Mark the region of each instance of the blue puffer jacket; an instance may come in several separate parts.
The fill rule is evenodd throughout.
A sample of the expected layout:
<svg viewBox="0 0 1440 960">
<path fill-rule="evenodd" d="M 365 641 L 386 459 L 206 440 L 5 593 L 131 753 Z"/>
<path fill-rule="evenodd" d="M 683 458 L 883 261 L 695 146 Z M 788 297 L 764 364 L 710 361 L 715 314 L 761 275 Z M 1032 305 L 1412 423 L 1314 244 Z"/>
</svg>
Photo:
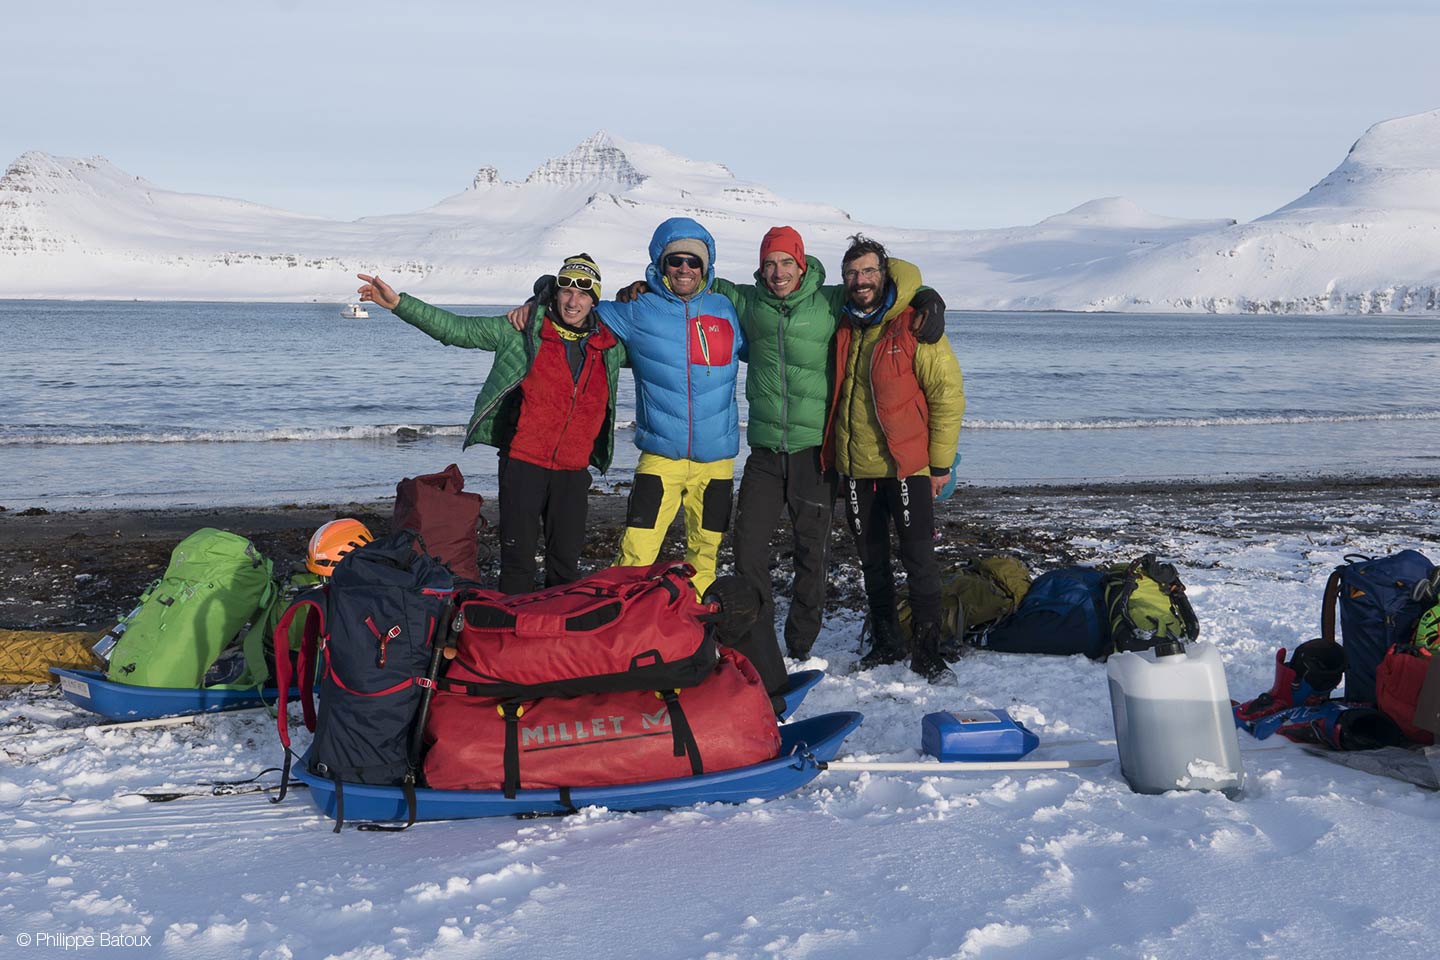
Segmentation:
<svg viewBox="0 0 1440 960">
<path fill-rule="evenodd" d="M 746 343 L 731 300 L 712 291 L 715 274 L 715 245 L 711 234 L 691 218 L 668 219 L 656 229 L 649 246 L 651 261 L 645 276 L 651 291 L 627 304 L 605 301 L 595 307 L 600 319 L 625 343 L 635 379 L 637 446 L 643 451 L 669 458 L 709 462 L 736 457 L 739 443 L 738 418 L 735 393 L 738 364 Z M 687 301 L 674 294 L 665 283 L 659 260 L 666 245 L 677 239 L 700 239 L 710 252 L 704 288 Z"/>
</svg>

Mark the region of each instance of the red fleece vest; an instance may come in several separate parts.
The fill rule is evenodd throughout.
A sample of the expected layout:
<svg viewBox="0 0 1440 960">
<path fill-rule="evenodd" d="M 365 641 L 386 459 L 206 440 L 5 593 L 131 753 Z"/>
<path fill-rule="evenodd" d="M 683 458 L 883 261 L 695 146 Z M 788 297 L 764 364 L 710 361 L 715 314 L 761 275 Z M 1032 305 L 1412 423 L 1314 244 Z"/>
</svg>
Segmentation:
<svg viewBox="0 0 1440 960">
<path fill-rule="evenodd" d="M 911 329 L 913 309 L 908 308 L 889 321 L 874 347 L 869 370 L 869 386 L 889 456 L 896 462 L 897 477 L 904 478 L 927 470 L 929 463 L 928 401 L 914 372 L 914 358 L 918 343 Z M 833 421 L 841 397 L 841 383 L 838 375 L 835 380 L 823 451 L 825 465 L 834 465 L 834 442 Z M 849 355 L 853 332 L 851 324 L 842 322 L 837 328 L 835 340 L 835 363 L 843 370 Z"/>
<path fill-rule="evenodd" d="M 609 385 L 601 351 L 615 342 L 608 329 L 602 326 L 589 336 L 584 346 L 584 360 L 578 380 L 574 379 L 566 356 L 565 343 L 547 319 L 540 333 L 539 349 L 529 371 L 520 385 L 522 399 L 516 430 L 508 451 L 511 457 L 548 469 L 581 470 L 588 466 L 600 429 L 604 426 L 609 400 Z"/>
</svg>

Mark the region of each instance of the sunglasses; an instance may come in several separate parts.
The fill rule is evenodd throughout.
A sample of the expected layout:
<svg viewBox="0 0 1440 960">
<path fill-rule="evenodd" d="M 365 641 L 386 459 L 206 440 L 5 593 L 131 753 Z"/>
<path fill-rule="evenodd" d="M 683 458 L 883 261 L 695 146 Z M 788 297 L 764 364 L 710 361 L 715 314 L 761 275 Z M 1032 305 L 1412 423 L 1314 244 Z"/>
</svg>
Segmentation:
<svg viewBox="0 0 1440 960">
<path fill-rule="evenodd" d="M 595 281 L 588 277 L 572 277 L 564 275 L 560 275 L 556 277 L 556 283 L 557 287 L 573 287 L 585 291 L 589 291 L 593 288 Z"/>
<path fill-rule="evenodd" d="M 703 263 L 702 259 L 695 255 L 681 254 L 670 254 L 665 259 L 665 266 L 672 268 L 678 268 L 683 266 L 698 270 L 702 267 Z"/>
</svg>

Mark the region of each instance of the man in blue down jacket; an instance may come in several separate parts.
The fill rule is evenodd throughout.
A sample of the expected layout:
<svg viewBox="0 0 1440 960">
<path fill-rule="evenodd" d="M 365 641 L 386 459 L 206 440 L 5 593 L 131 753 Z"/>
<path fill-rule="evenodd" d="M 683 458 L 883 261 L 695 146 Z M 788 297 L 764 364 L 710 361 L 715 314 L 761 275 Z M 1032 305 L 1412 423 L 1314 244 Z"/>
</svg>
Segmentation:
<svg viewBox="0 0 1440 960">
<path fill-rule="evenodd" d="M 626 304 L 605 300 L 594 307 L 601 320 L 626 345 L 636 387 L 636 443 L 642 453 L 636 468 L 618 560 L 620 565 L 645 565 L 654 562 L 675 513 L 683 503 L 687 538 L 686 560 L 696 568 L 695 587 L 702 596 L 714 579 L 718 549 L 732 509 L 734 461 L 740 443 L 735 392 L 738 364 L 746 343 L 732 302 L 713 291 L 716 258 L 714 240 L 706 229 L 690 218 L 678 217 L 661 222 L 650 242 L 646 278 L 650 291 Z"/>
</svg>

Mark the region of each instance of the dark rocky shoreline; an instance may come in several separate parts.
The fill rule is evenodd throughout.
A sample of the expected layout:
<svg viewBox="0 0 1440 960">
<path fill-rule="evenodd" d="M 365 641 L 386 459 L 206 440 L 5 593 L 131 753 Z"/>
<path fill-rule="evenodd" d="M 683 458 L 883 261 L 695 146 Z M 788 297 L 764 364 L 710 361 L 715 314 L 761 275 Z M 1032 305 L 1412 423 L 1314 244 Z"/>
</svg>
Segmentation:
<svg viewBox="0 0 1440 960">
<path fill-rule="evenodd" d="M 1249 536 L 1259 532 L 1313 532 L 1327 537 L 1347 531 L 1387 531 L 1419 502 L 1433 503 L 1440 494 L 1440 477 L 1346 477 L 963 488 L 937 509 L 941 561 L 998 551 L 1016 554 L 1038 571 L 1093 560 L 1107 549 L 1154 549 L 1176 531 L 1219 537 Z M 248 537 L 283 571 L 302 561 L 313 529 L 335 517 L 356 516 L 377 533 L 388 531 L 391 503 L 377 503 L 168 510 L 90 510 L 58 512 L 0 512 L 0 629 L 102 629 L 128 610 L 145 586 L 162 573 L 174 545 L 199 527 L 216 526 Z M 586 570 L 605 567 L 616 552 L 626 501 L 623 493 L 591 492 L 589 536 L 583 559 Z M 832 530 L 831 604 L 858 609 L 863 599 L 849 534 L 838 520 Z M 782 591 L 789 575 L 788 529 L 783 523 L 772 542 L 776 587 Z M 661 556 L 683 556 L 683 533 L 677 522 Z M 482 557 L 482 580 L 493 585 L 498 565 L 493 553 Z M 488 500 L 482 513 L 493 526 L 496 504 Z M 482 547 L 495 544 L 492 532 L 481 535 Z M 1433 521 L 1416 535 L 1436 535 Z M 721 551 L 722 563 L 730 558 L 728 541 Z"/>
</svg>

